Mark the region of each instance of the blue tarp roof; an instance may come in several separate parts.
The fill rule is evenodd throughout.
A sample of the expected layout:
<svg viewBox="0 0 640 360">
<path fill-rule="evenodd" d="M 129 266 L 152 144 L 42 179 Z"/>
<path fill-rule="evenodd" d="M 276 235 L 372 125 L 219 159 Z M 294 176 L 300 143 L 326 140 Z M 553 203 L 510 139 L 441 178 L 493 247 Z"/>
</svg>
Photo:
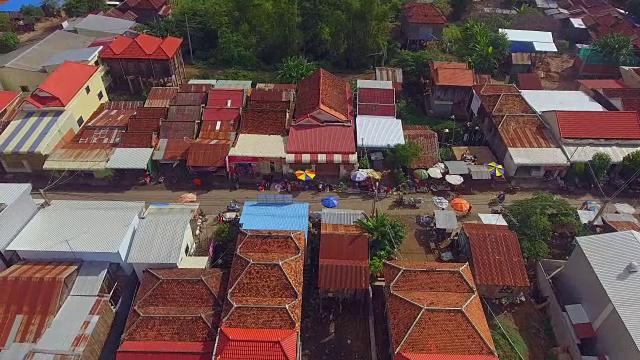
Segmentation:
<svg viewBox="0 0 640 360">
<path fill-rule="evenodd" d="M 305 232 L 305 238 L 307 237 L 309 220 L 309 204 L 301 202 L 283 203 L 261 203 L 254 201 L 247 201 L 244 204 L 240 218 L 240 223 L 245 230 L 297 230 Z"/>
<path fill-rule="evenodd" d="M 19 11 L 22 6 L 25 5 L 29 5 L 40 6 L 41 4 L 41 0 L 10 0 L 3 4 L 0 4 L 0 12 L 8 12 Z"/>
</svg>

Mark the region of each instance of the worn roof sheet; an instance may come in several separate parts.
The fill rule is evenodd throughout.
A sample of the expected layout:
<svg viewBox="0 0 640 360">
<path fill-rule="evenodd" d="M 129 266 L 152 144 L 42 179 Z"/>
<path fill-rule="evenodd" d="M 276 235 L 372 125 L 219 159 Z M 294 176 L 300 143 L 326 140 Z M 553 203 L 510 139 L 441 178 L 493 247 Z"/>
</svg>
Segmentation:
<svg viewBox="0 0 640 360">
<path fill-rule="evenodd" d="M 357 112 L 358 116 L 362 115 L 381 116 L 396 117 L 396 108 L 395 104 L 382 105 L 380 104 L 362 104 L 358 103 L 357 106 Z"/>
<path fill-rule="evenodd" d="M 401 88 L 403 81 L 403 72 L 401 68 L 379 67 L 375 67 L 376 75 L 376 80 L 386 81 L 390 81 L 394 84 L 394 88 L 398 89 L 397 87 Z"/>
<path fill-rule="evenodd" d="M 410 166 L 413 168 L 428 168 L 438 163 L 440 158 L 439 155 L 439 150 L 438 137 L 436 133 L 428 128 L 428 126 L 418 125 L 403 125 L 403 130 L 406 141 L 416 142 L 420 147 L 422 151 L 420 157 L 413 162 Z"/>
<path fill-rule="evenodd" d="M 336 224 L 353 225 L 356 220 L 362 220 L 365 218 L 364 211 L 359 210 L 339 209 L 333 209 L 323 208 L 321 212 L 321 218 L 322 224 Z"/>
<path fill-rule="evenodd" d="M 169 122 L 198 122 L 201 118 L 201 112 L 202 108 L 198 105 L 186 106 L 171 105 L 169 108 L 166 121 Z"/>
<path fill-rule="evenodd" d="M 612 220 L 605 219 L 603 220 L 615 230 L 618 231 L 627 231 L 629 230 L 640 231 L 640 224 L 636 221 L 613 220 Z"/>
<path fill-rule="evenodd" d="M 136 109 L 140 108 L 144 106 L 144 101 L 133 101 L 119 100 L 117 101 L 111 100 L 102 104 L 105 110 L 121 110 Z"/>
<path fill-rule="evenodd" d="M 202 121 L 236 121 L 236 128 L 239 121 L 240 113 L 239 109 L 235 108 L 214 108 L 206 107 L 203 112 L 202 117 Z"/>
<path fill-rule="evenodd" d="M 96 296 L 101 294 L 101 288 L 107 274 L 110 263 L 98 261 L 86 261 L 81 264 L 77 277 L 71 290 L 70 295 L 75 296 Z"/>
<path fill-rule="evenodd" d="M 127 131 L 120 134 L 120 142 L 118 145 L 119 148 L 153 148 L 153 140 L 154 136 L 152 132 L 141 132 Z"/>
<path fill-rule="evenodd" d="M 98 110 L 93 113 L 87 122 L 85 126 L 90 127 L 97 127 L 101 126 L 108 127 L 126 127 L 129 122 L 130 118 L 136 113 L 136 110 L 106 110 Z"/>
<path fill-rule="evenodd" d="M 218 80 L 215 85 L 215 89 L 237 89 L 248 90 L 251 88 L 252 82 L 251 80 Z"/>
<path fill-rule="evenodd" d="M 152 156 L 153 160 L 162 160 L 169 161 L 186 160 L 188 155 L 188 151 L 191 145 L 191 141 L 183 138 L 179 139 L 160 139 L 156 148 Z"/>
<path fill-rule="evenodd" d="M 191 79 L 188 84 L 180 84 L 179 92 L 188 93 L 205 93 L 212 89 L 214 84 L 208 83 L 193 83 Z"/>
<path fill-rule="evenodd" d="M 222 140 L 233 141 L 237 130 L 238 121 L 234 120 L 230 121 L 219 121 L 202 121 L 200 129 L 198 136 L 198 140 L 199 139 Z"/>
<path fill-rule="evenodd" d="M 205 102 L 206 92 L 179 92 L 176 96 L 172 101 L 171 105 L 178 106 L 202 106 Z"/>
<path fill-rule="evenodd" d="M 556 147 L 543 122 L 537 115 L 505 115 L 498 128 L 498 130 L 505 144 L 509 148 L 554 148 Z"/>
<path fill-rule="evenodd" d="M 191 139 L 195 136 L 196 121 L 162 121 L 160 128 L 160 132 L 159 139 Z"/>
<path fill-rule="evenodd" d="M 534 148 L 515 148 L 511 147 L 507 151 L 513 160 L 513 162 L 518 165 L 539 166 L 568 166 L 569 162 L 564 152 L 559 148 L 554 147 Z"/>
<path fill-rule="evenodd" d="M 441 67 L 433 70 L 432 75 L 433 81 L 435 85 L 456 86 L 469 87 L 474 85 L 474 71 L 470 69 L 450 68 L 445 68 Z"/>
<path fill-rule="evenodd" d="M 543 90 L 542 82 L 538 76 L 534 73 L 518 73 L 517 76 L 518 84 L 518 88 L 522 90 Z"/>
<path fill-rule="evenodd" d="M 536 112 L 541 113 L 545 111 L 562 110 L 603 111 L 605 110 L 600 104 L 581 91 L 544 90 L 522 90 L 521 93 L 527 102 Z"/>
<path fill-rule="evenodd" d="M 84 29 L 103 32 L 118 35 L 124 34 L 126 32 L 133 29 L 136 24 L 134 21 L 106 16 L 89 14 L 79 22 L 74 24 L 73 27 L 77 29 Z"/>
<path fill-rule="evenodd" d="M 113 152 L 109 160 L 106 165 L 106 168 L 111 169 L 147 169 L 148 165 L 153 153 L 154 149 L 149 147 L 150 148 L 116 148 Z"/>
<path fill-rule="evenodd" d="M 399 144 L 404 144 L 405 142 L 401 120 L 392 117 L 372 116 L 361 115 L 356 117 L 356 129 L 357 143 L 358 147 L 381 148 L 392 148 Z"/>
<path fill-rule="evenodd" d="M 632 152 L 638 150 L 638 147 L 633 145 L 628 146 L 616 145 L 609 145 L 605 144 L 601 145 L 591 143 L 593 144 L 581 146 L 567 146 L 563 145 L 562 148 L 572 162 L 587 162 L 591 160 L 596 153 L 602 152 L 609 155 L 613 164 L 617 164 L 621 163 L 624 157 Z"/>
<path fill-rule="evenodd" d="M 391 89 L 369 88 L 358 88 L 358 104 L 382 104 L 395 105 L 395 90 Z"/>
<path fill-rule="evenodd" d="M 312 126 L 295 126 L 290 129 L 287 145 L 287 153 L 355 153 L 356 149 L 354 136 L 354 127 L 350 126 Z"/>
<path fill-rule="evenodd" d="M 127 126 L 127 132 L 140 133 L 149 133 L 158 132 L 160 127 L 160 119 L 144 118 L 141 119 L 135 118 L 130 120 L 129 124 Z"/>
<path fill-rule="evenodd" d="M 278 135 L 239 134 L 234 146 L 229 150 L 229 156 L 244 156 L 272 158 L 285 158 L 286 154 L 285 149 L 286 138 Z"/>
<path fill-rule="evenodd" d="M 447 355 L 474 355 L 491 356 L 497 360 L 496 351 L 483 310 L 480 298 L 476 292 L 472 275 L 468 264 L 411 262 L 407 261 L 385 262 L 383 268 L 386 286 L 388 290 L 386 298 L 392 353 L 408 357 L 420 354 Z"/>
<path fill-rule="evenodd" d="M 317 110 L 321 110 L 329 114 L 340 121 L 348 121 L 349 117 L 349 106 L 348 93 L 350 93 L 350 87 L 348 83 L 339 77 L 323 69 L 318 69 L 312 74 L 301 80 L 296 103 L 295 115 L 296 121 L 304 119 Z"/>
<path fill-rule="evenodd" d="M 87 170 L 92 171 L 105 169 L 108 160 L 113 150 L 110 146 L 105 148 L 94 148 L 90 149 L 84 148 L 60 148 L 51 153 L 43 165 L 43 170 Z"/>
<path fill-rule="evenodd" d="M 625 139 L 640 140 L 640 122 L 637 111 L 556 111 L 556 118 L 559 128 L 560 136 L 564 138 L 591 139 Z"/>
<path fill-rule="evenodd" d="M 194 166 L 219 167 L 225 166 L 227 156 L 231 147 L 231 142 L 224 140 L 197 140 L 192 143 L 189 149 L 187 160 L 187 166 Z"/>
<path fill-rule="evenodd" d="M 152 87 L 149 91 L 147 98 L 144 105 L 146 107 L 168 107 L 173 99 L 177 96 L 178 91 L 178 87 Z"/>
<path fill-rule="evenodd" d="M 470 244 L 475 282 L 480 285 L 505 285 L 519 287 L 529 287 L 529 282 L 525 265 L 517 235 L 506 226 L 475 223 L 463 223 L 462 228 L 468 239 Z"/>
<path fill-rule="evenodd" d="M 243 108 L 245 101 L 245 94 L 244 90 L 240 89 L 222 89 L 214 88 L 208 92 L 207 101 L 207 107 L 234 108 Z"/>
<path fill-rule="evenodd" d="M 259 110 L 247 109 L 242 112 L 241 116 L 240 133 L 245 134 L 274 135 L 284 135 L 287 122 L 288 112 L 285 110 Z"/>
<path fill-rule="evenodd" d="M 369 236 L 362 231 L 353 233 L 332 232 L 323 230 L 321 233 L 319 256 L 318 287 L 324 289 L 367 289 L 369 286 Z"/>
</svg>

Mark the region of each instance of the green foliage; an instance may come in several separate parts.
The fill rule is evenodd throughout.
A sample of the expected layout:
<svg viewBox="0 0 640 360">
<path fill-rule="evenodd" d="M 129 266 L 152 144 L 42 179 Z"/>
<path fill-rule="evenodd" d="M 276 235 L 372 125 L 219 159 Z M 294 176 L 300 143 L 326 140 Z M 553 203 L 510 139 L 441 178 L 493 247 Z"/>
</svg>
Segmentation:
<svg viewBox="0 0 640 360">
<path fill-rule="evenodd" d="M 403 69 L 403 76 L 409 81 L 414 81 L 428 77 L 430 72 L 429 67 L 429 62 L 434 61 L 455 61 L 456 59 L 453 55 L 447 54 L 436 48 L 429 48 L 417 51 L 401 50 L 391 62 L 391 65 L 395 67 L 399 67 Z"/>
<path fill-rule="evenodd" d="M 13 28 L 13 22 L 11 18 L 8 13 L 4 12 L 3 12 L 1 13 L 0 14 L 0 31 L 4 32 L 5 31 L 11 31 Z"/>
<path fill-rule="evenodd" d="M 576 209 L 564 199 L 545 192 L 536 192 L 532 198 L 516 200 L 506 208 L 507 212 L 505 217 L 511 229 L 517 233 L 524 258 L 538 260 L 549 256 L 549 245 L 555 229 L 571 229 L 575 235 L 582 231 L 583 227 L 578 217 Z"/>
<path fill-rule="evenodd" d="M 315 71 L 317 67 L 313 62 L 310 62 L 305 58 L 301 56 L 293 56 L 283 59 L 282 63 L 278 67 L 278 80 L 282 82 L 289 83 L 297 83 L 303 78 L 309 75 Z"/>
<path fill-rule="evenodd" d="M 394 176 L 396 184 L 399 186 L 406 185 L 407 180 L 408 180 L 406 175 L 404 171 L 401 169 L 396 169 L 394 172 Z"/>
<path fill-rule="evenodd" d="M 499 63 L 507 55 L 509 47 L 509 43 L 505 34 L 491 29 L 485 23 L 474 20 L 469 20 L 464 25 L 461 30 L 462 37 L 460 38 L 454 51 L 461 58 L 468 62 L 478 73 L 492 73 L 496 70 Z"/>
<path fill-rule="evenodd" d="M 172 36 L 181 37 L 182 33 L 181 24 L 178 23 L 174 17 L 165 17 L 163 18 L 157 18 L 150 21 L 145 24 L 139 24 L 135 27 L 138 32 L 145 33 L 161 37 Z"/>
<path fill-rule="evenodd" d="M 500 315 L 489 322 L 492 336 L 498 356 L 502 360 L 520 360 L 519 353 L 523 356 L 527 356 L 529 353 L 529 349 L 527 343 L 514 323 L 504 315 Z M 509 340 L 516 346 L 511 345 Z"/>
<path fill-rule="evenodd" d="M 0 54 L 7 53 L 14 50 L 18 48 L 20 41 L 16 33 L 12 32 L 4 32 L 0 34 Z"/>
<path fill-rule="evenodd" d="M 25 17 L 32 17 L 38 20 L 43 17 L 45 16 L 45 14 L 43 10 L 40 6 L 30 5 L 22 5 L 20 9 L 20 13 Z"/>
<path fill-rule="evenodd" d="M 440 147 L 439 149 L 439 153 L 440 161 L 448 161 L 453 159 L 453 157 L 451 149 L 448 147 Z"/>
<path fill-rule="evenodd" d="M 93 11 L 98 10 L 106 10 L 108 7 L 104 0 L 68 0 L 63 4 L 62 9 L 68 17 L 78 17 L 83 16 Z"/>
<path fill-rule="evenodd" d="M 482 13 L 476 14 L 467 21 L 474 21 L 482 23 L 492 32 L 498 32 L 502 28 L 510 28 L 513 24 L 513 16 L 509 16 L 504 14 L 492 13 Z"/>
<path fill-rule="evenodd" d="M 371 167 L 370 162 L 368 156 L 365 155 L 365 156 L 360 157 L 359 161 L 358 162 L 359 169 L 370 169 Z"/>
<path fill-rule="evenodd" d="M 611 158 L 608 154 L 601 152 L 597 152 L 592 158 L 590 162 L 591 167 L 595 176 L 596 180 L 601 183 L 603 181 L 607 171 L 611 165 Z"/>
<path fill-rule="evenodd" d="M 611 32 L 612 33 L 603 34 L 594 41 L 593 46 L 594 50 L 600 54 L 605 58 L 617 64 L 623 65 L 629 63 L 633 55 L 633 40 L 632 38 L 621 33 Z"/>
<path fill-rule="evenodd" d="M 452 1 L 450 0 L 435 0 L 433 3 L 440 11 L 445 17 L 449 15 L 453 10 L 452 5 Z"/>
<path fill-rule="evenodd" d="M 626 11 L 633 15 L 638 16 L 640 16 L 640 0 L 629 0 L 627 3 L 626 7 Z"/>
<path fill-rule="evenodd" d="M 445 51 L 449 53 L 453 51 L 457 42 L 461 39 L 462 35 L 461 28 L 458 24 L 452 23 L 448 23 L 443 30 L 442 39 L 442 43 Z"/>
<path fill-rule="evenodd" d="M 406 167 L 419 158 L 421 154 L 422 150 L 420 146 L 416 142 L 408 141 L 404 144 L 399 144 L 389 151 L 387 157 L 387 161 L 397 167 Z"/>
<path fill-rule="evenodd" d="M 458 16 L 462 15 L 468 8 L 473 2 L 473 0 L 451 0 L 451 6 L 455 14 Z"/>
<path fill-rule="evenodd" d="M 231 223 L 222 223 L 217 226 L 214 232 L 214 237 L 216 241 L 223 243 L 227 243 L 235 241 L 237 237 L 239 232 L 238 228 L 235 224 Z"/>
<path fill-rule="evenodd" d="M 406 235 L 406 229 L 404 224 L 400 220 L 389 218 L 385 213 L 376 213 L 375 215 L 369 216 L 365 216 L 365 219 L 356 221 L 356 224 L 360 225 L 364 231 L 370 235 L 370 239 L 369 243 L 370 249 L 370 264 L 372 273 L 375 273 L 381 269 L 382 261 L 387 259 L 391 255 L 397 252 Z"/>
<path fill-rule="evenodd" d="M 631 176 L 640 169 L 640 150 L 637 150 L 630 153 L 624 157 L 622 163 L 624 172 L 629 176 Z"/>
<path fill-rule="evenodd" d="M 568 41 L 566 40 L 560 39 L 555 41 L 555 44 L 557 48 L 560 53 L 564 53 L 568 50 L 570 45 Z"/>
</svg>

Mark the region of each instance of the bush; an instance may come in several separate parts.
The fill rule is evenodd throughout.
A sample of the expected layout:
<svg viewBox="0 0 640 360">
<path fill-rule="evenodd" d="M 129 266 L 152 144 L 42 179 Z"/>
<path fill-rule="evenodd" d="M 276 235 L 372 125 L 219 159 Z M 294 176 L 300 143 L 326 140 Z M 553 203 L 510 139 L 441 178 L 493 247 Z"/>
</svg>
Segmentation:
<svg viewBox="0 0 640 360">
<path fill-rule="evenodd" d="M 2 54 L 10 52 L 18 48 L 20 41 L 16 33 L 12 32 L 4 32 L 0 34 L 0 53 Z"/>
<path fill-rule="evenodd" d="M 218 242 L 223 243 L 229 243 L 234 241 L 237 237 L 239 232 L 237 226 L 232 223 L 220 223 L 214 233 L 214 237 Z"/>
<path fill-rule="evenodd" d="M 569 48 L 569 42 L 566 40 L 565 40 L 559 39 L 561 40 L 556 40 L 555 43 L 557 48 L 560 53 L 565 53 Z"/>
<path fill-rule="evenodd" d="M 360 170 L 361 169 L 370 169 L 371 167 L 368 156 L 366 155 L 360 158 L 358 162 Z"/>
</svg>

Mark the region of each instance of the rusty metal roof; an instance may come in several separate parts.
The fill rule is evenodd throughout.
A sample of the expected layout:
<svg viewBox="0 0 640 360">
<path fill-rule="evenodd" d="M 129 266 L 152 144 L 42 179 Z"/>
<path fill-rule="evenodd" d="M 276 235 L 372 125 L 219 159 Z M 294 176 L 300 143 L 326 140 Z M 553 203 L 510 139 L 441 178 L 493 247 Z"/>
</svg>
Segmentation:
<svg viewBox="0 0 640 360">
<path fill-rule="evenodd" d="M 105 109 L 108 110 L 125 110 L 136 109 L 144 106 L 144 102 L 142 101 L 109 101 L 103 104 Z"/>
<path fill-rule="evenodd" d="M 206 97 L 206 93 L 202 92 L 203 93 L 193 92 L 179 92 L 173 100 L 172 99 L 171 105 L 187 106 L 188 105 L 203 105 Z"/>
<path fill-rule="evenodd" d="M 136 110 L 135 119 L 166 119 L 168 108 L 164 107 L 141 107 Z"/>
<path fill-rule="evenodd" d="M 231 142 L 224 140 L 196 140 L 190 145 L 187 161 L 187 166 L 201 166 L 214 167 L 225 166 L 227 156 L 231 147 Z"/>
<path fill-rule="evenodd" d="M 159 138 L 164 139 L 185 139 L 183 138 L 191 139 L 195 136 L 195 122 L 177 121 L 162 121 L 160 128 L 160 134 Z"/>
<path fill-rule="evenodd" d="M 168 115 L 166 120 L 172 122 L 198 122 L 201 118 L 201 106 L 181 106 L 173 105 L 169 107 Z"/>
<path fill-rule="evenodd" d="M 170 105 L 171 100 L 175 98 L 178 92 L 178 87 L 152 87 L 149 92 L 147 99 L 144 105 L 146 107 L 166 107 Z"/>
<path fill-rule="evenodd" d="M 124 128 L 97 127 L 95 128 L 86 128 L 79 133 L 74 139 L 74 142 L 81 144 L 114 144 L 119 142 L 121 134 L 124 130 Z"/>
<path fill-rule="evenodd" d="M 129 120 L 137 111 L 132 109 L 126 110 L 115 110 L 105 109 L 103 110 L 99 110 L 94 112 L 88 121 L 86 125 L 88 127 L 98 127 L 102 126 L 107 127 L 124 127 L 128 124 Z"/>
<path fill-rule="evenodd" d="M 536 115 L 505 115 L 500 123 L 498 130 L 505 144 L 509 148 L 556 148 L 553 141 L 541 119 Z"/>
<path fill-rule="evenodd" d="M 205 93 L 211 89 L 213 85 L 209 84 L 194 84 L 191 83 L 187 84 L 182 84 L 180 87 L 179 92 L 182 93 Z"/>
</svg>

